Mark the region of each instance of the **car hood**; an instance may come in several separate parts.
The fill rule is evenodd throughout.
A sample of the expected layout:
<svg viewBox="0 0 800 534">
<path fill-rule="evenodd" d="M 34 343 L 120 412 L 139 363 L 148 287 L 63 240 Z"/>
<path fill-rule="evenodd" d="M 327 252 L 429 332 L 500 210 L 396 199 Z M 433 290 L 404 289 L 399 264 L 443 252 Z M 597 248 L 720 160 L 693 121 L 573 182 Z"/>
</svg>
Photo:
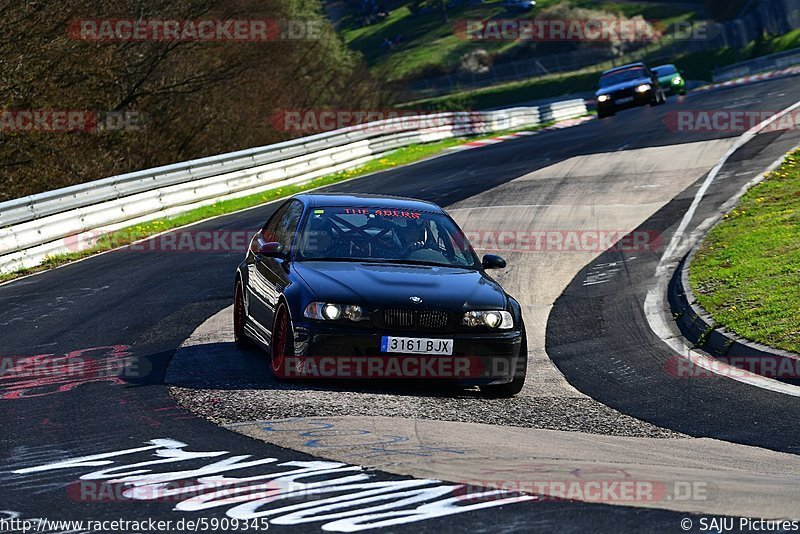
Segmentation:
<svg viewBox="0 0 800 534">
<path fill-rule="evenodd" d="M 645 84 L 653 84 L 652 80 L 646 77 L 636 79 L 604 87 L 599 89 L 595 92 L 595 96 L 598 96 L 602 94 L 607 94 L 627 89 L 634 88 L 640 85 Z"/>
<path fill-rule="evenodd" d="M 384 307 L 404 307 L 415 306 L 409 300 L 413 295 L 422 298 L 420 306 L 458 311 L 466 309 L 506 309 L 506 296 L 500 285 L 479 271 L 464 268 L 419 266 L 388 264 L 344 262 L 305 261 L 294 264 L 294 268 L 313 294 L 321 301 L 359 304 L 369 309 Z"/>
<path fill-rule="evenodd" d="M 678 74 L 670 74 L 668 75 L 662 76 L 658 78 L 659 82 L 661 85 L 670 84 L 675 77 L 680 75 Z"/>
</svg>

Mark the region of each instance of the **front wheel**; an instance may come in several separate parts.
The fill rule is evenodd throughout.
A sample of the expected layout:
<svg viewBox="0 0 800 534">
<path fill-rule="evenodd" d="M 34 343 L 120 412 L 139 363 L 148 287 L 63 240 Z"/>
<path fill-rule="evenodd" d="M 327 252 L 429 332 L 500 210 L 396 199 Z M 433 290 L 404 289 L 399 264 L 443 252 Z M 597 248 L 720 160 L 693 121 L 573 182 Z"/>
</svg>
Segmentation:
<svg viewBox="0 0 800 534">
<path fill-rule="evenodd" d="M 289 315 L 288 310 L 285 303 L 281 302 L 276 310 L 270 345 L 271 359 L 271 368 L 274 378 L 283 379 L 287 377 L 286 368 L 287 358 L 293 357 L 294 353 L 294 345 L 293 332 Z"/>
<path fill-rule="evenodd" d="M 524 323 L 522 326 L 522 341 L 520 347 L 519 357 L 512 381 L 504 384 L 488 385 L 480 386 L 481 391 L 487 398 L 509 398 L 518 394 L 523 388 L 527 372 L 527 344 Z"/>
</svg>

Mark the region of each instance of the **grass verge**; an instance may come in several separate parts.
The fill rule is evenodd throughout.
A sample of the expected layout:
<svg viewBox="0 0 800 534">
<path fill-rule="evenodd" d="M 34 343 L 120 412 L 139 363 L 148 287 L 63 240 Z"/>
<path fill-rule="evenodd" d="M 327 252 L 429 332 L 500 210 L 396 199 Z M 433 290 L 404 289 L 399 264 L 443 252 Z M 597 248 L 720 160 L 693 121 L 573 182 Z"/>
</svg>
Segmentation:
<svg viewBox="0 0 800 534">
<path fill-rule="evenodd" d="M 484 109 L 510 105 L 528 101 L 565 96 L 592 90 L 601 70 L 612 67 L 611 62 L 605 62 L 577 71 L 548 75 L 471 90 L 456 91 L 446 95 L 405 103 L 397 107 L 416 109 Z M 688 80 L 710 80 L 713 68 L 720 67 L 774 53 L 800 47 L 800 30 L 794 30 L 784 35 L 751 42 L 743 49 L 723 48 L 681 54 L 673 57 L 663 58 L 663 52 L 657 49 L 642 61 L 652 66 L 667 63 L 674 63 Z"/>
<path fill-rule="evenodd" d="M 443 74 L 459 66 L 461 58 L 466 53 L 481 49 L 493 56 L 507 54 L 513 50 L 528 49 L 530 44 L 524 41 L 471 41 L 458 36 L 453 27 L 458 21 L 500 19 L 540 18 L 542 10 L 561 4 L 569 3 L 573 6 L 593 9 L 629 17 L 638 15 L 667 24 L 673 21 L 694 19 L 698 15 L 683 4 L 668 2 L 643 2 L 595 0 L 538 0 L 534 11 L 524 12 L 506 8 L 501 0 L 453 2 L 447 11 L 447 22 L 439 9 L 414 15 L 407 0 L 385 0 L 380 3 L 391 11 L 384 20 L 362 27 L 349 13 L 341 20 L 340 33 L 348 46 L 362 53 L 369 66 L 384 79 L 395 81 L 427 75 Z M 399 39 L 399 43 L 390 47 L 383 44 L 386 38 L 392 40 Z"/>
<path fill-rule="evenodd" d="M 782 166 L 745 194 L 734 209 L 710 232 L 697 252 L 690 267 L 689 280 L 698 302 L 721 326 L 747 339 L 800 354 L 800 150 L 788 155 Z"/>
<path fill-rule="evenodd" d="M 376 159 L 356 168 L 320 177 L 303 184 L 286 186 L 239 198 L 222 201 L 206 206 L 194 209 L 178 215 L 123 228 L 100 237 L 94 245 L 83 250 L 49 256 L 41 263 L 34 267 L 20 269 L 7 273 L 0 273 L 0 283 L 31 274 L 53 268 L 97 254 L 127 245 L 150 236 L 206 219 L 260 205 L 274 200 L 291 196 L 300 192 L 332 184 L 360 176 L 412 163 L 435 155 L 447 149 L 475 140 L 497 136 L 511 132 L 507 131 L 466 138 L 450 139 L 424 144 L 416 144 L 393 151 L 382 158 Z M 549 122 L 524 130 L 536 130 L 549 126 L 553 122 Z"/>
</svg>

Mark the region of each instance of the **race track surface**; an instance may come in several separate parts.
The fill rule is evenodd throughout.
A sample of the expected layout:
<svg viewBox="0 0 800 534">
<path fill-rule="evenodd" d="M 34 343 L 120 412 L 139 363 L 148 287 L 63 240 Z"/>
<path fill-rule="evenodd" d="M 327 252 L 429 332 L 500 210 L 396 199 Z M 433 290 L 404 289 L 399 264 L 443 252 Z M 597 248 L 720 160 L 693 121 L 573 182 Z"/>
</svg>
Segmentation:
<svg viewBox="0 0 800 534">
<path fill-rule="evenodd" d="M 259 511 L 236 499 L 192 507 L 180 494 L 154 499 L 145 494 L 102 497 L 80 485 L 124 478 L 144 485 L 148 473 L 171 473 L 174 481 L 218 474 L 240 478 L 261 476 L 276 493 L 259 504 L 276 530 L 347 530 L 383 526 L 394 531 L 517 531 L 522 529 L 680 531 L 679 521 L 692 512 L 748 515 L 748 496 L 770 495 L 769 517 L 793 515 L 786 510 L 798 501 L 798 399 L 720 378 L 678 379 L 664 370 L 671 354 L 650 329 L 643 315 L 643 297 L 653 284 L 660 251 L 508 252 L 509 268 L 497 277 L 523 303 L 531 350 L 529 381 L 520 398 L 487 402 L 471 392 L 361 388 L 334 384 L 278 386 L 259 370 L 259 353 L 232 353 L 223 311 L 231 305 L 233 274 L 242 252 L 145 252 L 122 249 L 0 286 L 0 356 L 23 367 L 0 375 L 2 438 L 0 518 L 105 519 L 252 517 Z M 741 132 L 682 132 L 669 129 L 664 118 L 679 109 L 781 110 L 800 99 L 796 77 L 671 99 L 666 106 L 627 111 L 615 117 L 471 150 L 457 151 L 424 162 L 331 186 L 329 190 L 412 196 L 440 203 L 468 230 L 643 230 L 667 243 L 705 175 Z M 563 502 L 512 493 L 477 496 L 480 474 L 473 471 L 494 444 L 507 446 L 503 459 L 531 453 L 521 443 L 527 439 L 554 454 L 570 446 L 570 434 L 575 436 L 574 462 L 590 463 L 625 454 L 643 463 L 648 455 L 661 456 L 658 473 L 667 481 L 715 480 L 716 502 L 605 503 Z M 328 417 L 347 431 L 364 427 L 375 435 L 407 435 L 416 453 L 425 448 L 450 449 L 407 461 L 303 446 L 308 440 L 270 436 L 253 421 Z M 700 206 L 695 222 L 702 221 L 746 182 L 799 141 L 795 131 L 762 133 L 733 157 Z M 338 509 L 332 493 L 276 497 L 283 487 L 270 474 L 316 468 L 319 476 L 348 477 L 349 491 L 391 492 L 392 500 L 408 499 L 402 514 L 380 509 L 380 500 Z M 193 225 L 191 231 L 256 231 L 276 206 L 271 204 Z M 70 458 L 137 448 L 142 451 L 32 469 Z M 81 359 L 85 366 L 72 374 L 57 365 Z M 31 371 L 39 361 L 54 367 L 51 376 Z M 666 467 L 695 469 L 669 479 Z M 174 397 L 165 383 L 168 365 L 183 344 L 169 372 Z M 450 422 L 442 425 L 410 424 L 415 419 Z M 213 464 L 234 457 L 245 466 Z M 604 451 L 603 459 L 589 455 L 592 446 Z M 323 461 L 340 464 L 278 464 Z M 705 464 L 712 474 L 697 478 Z M 179 451 L 206 452 L 195 458 Z"/>
</svg>

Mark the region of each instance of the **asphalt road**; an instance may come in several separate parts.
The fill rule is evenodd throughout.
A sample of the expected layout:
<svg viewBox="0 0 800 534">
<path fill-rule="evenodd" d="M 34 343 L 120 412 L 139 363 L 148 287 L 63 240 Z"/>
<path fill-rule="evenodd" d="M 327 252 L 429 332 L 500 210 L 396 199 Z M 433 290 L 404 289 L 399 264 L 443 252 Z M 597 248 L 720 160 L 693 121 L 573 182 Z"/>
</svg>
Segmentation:
<svg viewBox="0 0 800 534">
<path fill-rule="evenodd" d="M 206 319 L 230 304 L 234 269 L 241 256 L 239 252 L 168 253 L 120 250 L 0 286 L 0 355 L 8 361 L 40 355 L 68 356 L 93 362 L 75 374 L 56 372 L 46 380 L 29 378 L 13 373 L 0 375 L 2 445 L 0 502 L 5 514 L 56 519 L 124 519 L 198 517 L 198 512 L 174 511 L 175 502 L 76 498 L 67 488 L 81 475 L 125 463 L 85 465 L 19 473 L 13 472 L 67 458 L 143 446 L 149 439 L 168 438 L 188 443 L 188 450 L 278 458 L 281 462 L 314 460 L 310 455 L 262 443 L 224 429 L 180 409 L 163 384 L 166 367 L 175 350 Z M 554 307 L 547 325 L 547 351 L 572 385 L 620 412 L 692 435 L 708 435 L 790 452 L 795 452 L 797 400 L 766 393 L 722 380 L 686 385 L 664 377 L 658 370 L 665 357 L 640 319 L 642 293 L 652 280 L 653 258 L 637 263 L 630 274 L 588 289 L 580 283 L 582 272 Z M 779 110 L 798 100 L 795 78 L 704 93 L 658 108 L 645 108 L 624 113 L 610 119 L 454 154 L 334 186 L 333 190 L 409 195 L 451 206 L 502 185 L 518 177 L 573 157 L 731 137 L 737 132 L 691 133 L 670 131 L 664 124 L 664 115 L 679 109 L 715 109 L 727 106 L 753 110 Z M 591 526 L 601 531 L 675 529 L 683 513 L 584 503 L 524 501 L 390 527 L 394 530 L 518 530 L 537 527 L 576 530 Z M 271 214 L 274 204 L 196 224 L 192 230 L 255 230 Z M 669 231 L 687 207 L 692 187 L 653 216 L 647 227 Z M 791 140 L 772 138 L 753 158 L 774 153 Z M 334 519 L 313 519 L 307 523 L 276 524 L 274 528 L 318 528 Z M 370 470 L 371 481 L 400 481 L 408 478 Z M 219 506 L 201 511 L 203 517 L 222 517 L 228 507 Z M 237 469 L 235 476 L 264 473 L 257 466 Z M 619 358 L 636 373 L 617 373 Z M 119 376 L 106 376 L 121 364 L 127 369 Z M 616 321 L 628 325 L 624 332 L 612 332 Z M 651 356 L 641 359 L 641 346 L 652 347 Z"/>
</svg>

